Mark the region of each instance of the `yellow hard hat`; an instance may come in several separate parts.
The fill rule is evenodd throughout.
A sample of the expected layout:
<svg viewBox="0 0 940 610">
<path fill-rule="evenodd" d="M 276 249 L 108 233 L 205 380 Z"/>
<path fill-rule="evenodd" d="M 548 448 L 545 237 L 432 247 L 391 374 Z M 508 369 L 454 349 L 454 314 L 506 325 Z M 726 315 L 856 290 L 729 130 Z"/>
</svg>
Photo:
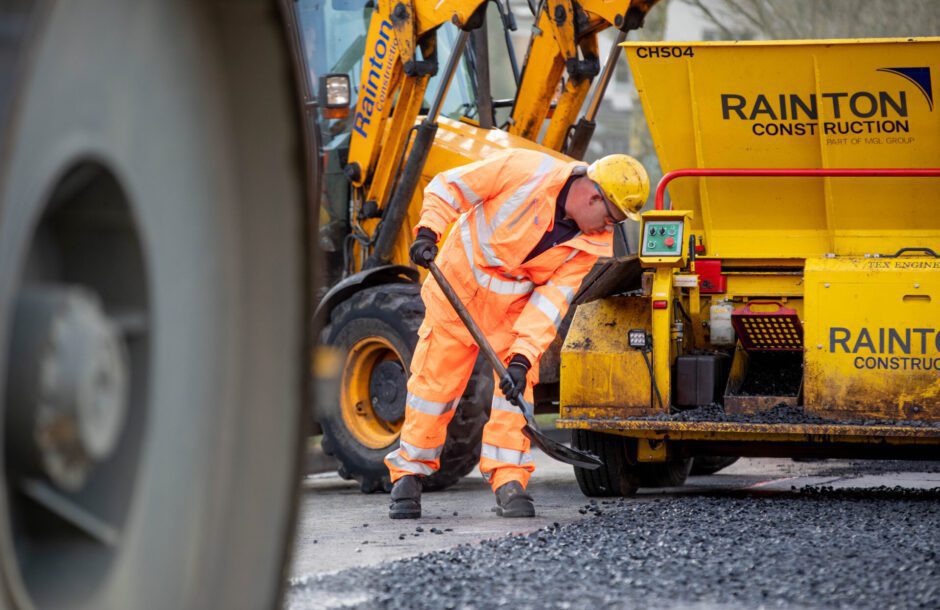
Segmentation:
<svg viewBox="0 0 940 610">
<path fill-rule="evenodd" d="M 612 154 L 601 158 L 589 165 L 586 176 L 598 185 L 608 200 L 623 212 L 630 220 L 639 221 L 639 212 L 647 201 L 649 190 L 649 180 L 647 172 L 641 163 L 632 157 L 624 154 Z"/>
</svg>

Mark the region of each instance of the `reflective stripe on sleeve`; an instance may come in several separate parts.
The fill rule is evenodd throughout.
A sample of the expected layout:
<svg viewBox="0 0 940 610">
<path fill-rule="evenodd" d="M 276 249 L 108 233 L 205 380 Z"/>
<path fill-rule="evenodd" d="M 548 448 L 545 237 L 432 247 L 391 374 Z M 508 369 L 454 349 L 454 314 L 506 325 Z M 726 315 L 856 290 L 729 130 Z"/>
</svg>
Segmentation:
<svg viewBox="0 0 940 610">
<path fill-rule="evenodd" d="M 406 404 L 416 410 L 429 415 L 436 416 L 442 415 L 450 411 L 454 406 L 454 402 L 436 402 L 423 399 L 409 392 L 406 398 Z"/>
<path fill-rule="evenodd" d="M 431 449 L 420 448 L 410 444 L 400 439 L 400 448 L 407 456 L 413 460 L 418 460 L 431 461 L 439 458 L 443 450 L 443 445 Z"/>
<path fill-rule="evenodd" d="M 425 193 L 436 195 L 438 197 L 446 203 L 457 212 L 461 212 L 462 211 L 461 207 L 447 187 L 440 174 L 433 179 L 425 189 Z"/>
<path fill-rule="evenodd" d="M 421 462 L 410 461 L 403 456 L 400 449 L 397 449 L 386 456 L 387 462 L 397 469 L 419 475 L 429 476 L 435 472 L 433 468 L 428 465 Z"/>
<path fill-rule="evenodd" d="M 454 185 L 458 187 L 467 202 L 470 206 L 474 206 L 482 202 L 482 198 L 478 195 L 460 178 L 454 178 L 452 181 Z"/>
<path fill-rule="evenodd" d="M 556 305 L 549 299 L 540 293 L 536 292 L 529 298 L 529 303 L 534 306 L 544 314 L 552 323 L 557 330 L 562 318 L 561 313 Z"/>
<path fill-rule="evenodd" d="M 508 400 L 505 397 L 494 395 L 492 402 L 492 409 L 506 412 L 523 414 L 522 413 L 521 409 L 513 404 Z"/>
<path fill-rule="evenodd" d="M 481 456 L 490 459 L 503 463 L 517 465 L 521 466 L 532 462 L 531 454 L 520 451 L 498 447 L 489 444 L 483 443 L 481 447 Z"/>
<path fill-rule="evenodd" d="M 483 199 L 463 180 L 462 175 L 468 170 L 464 167 L 459 167 L 447 170 L 437 175 L 443 179 L 451 183 L 459 189 L 464 198 L 471 207 L 481 203 Z"/>
<path fill-rule="evenodd" d="M 549 280 L 546 284 L 546 286 L 550 286 L 558 290 L 562 295 L 566 302 L 570 305 L 573 299 L 574 293 L 574 288 L 564 285 L 559 285 Z"/>
</svg>

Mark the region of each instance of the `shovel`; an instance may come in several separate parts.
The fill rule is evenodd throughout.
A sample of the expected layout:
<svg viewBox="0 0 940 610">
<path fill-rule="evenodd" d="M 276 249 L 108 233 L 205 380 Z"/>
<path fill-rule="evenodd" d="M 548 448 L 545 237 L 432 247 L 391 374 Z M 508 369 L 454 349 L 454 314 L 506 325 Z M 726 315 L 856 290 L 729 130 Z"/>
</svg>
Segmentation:
<svg viewBox="0 0 940 610">
<path fill-rule="evenodd" d="M 597 456 L 568 447 L 549 438 L 540 431 L 534 417 L 534 407 L 520 395 L 518 399 L 527 422 L 522 431 L 530 442 L 553 459 L 578 467 L 590 470 L 598 469 L 603 463 Z M 435 263 L 430 260 L 429 270 L 491 365 L 497 373 L 500 379 L 505 379 L 508 375 L 507 370 L 464 305 L 459 299 L 448 281 Z"/>
</svg>

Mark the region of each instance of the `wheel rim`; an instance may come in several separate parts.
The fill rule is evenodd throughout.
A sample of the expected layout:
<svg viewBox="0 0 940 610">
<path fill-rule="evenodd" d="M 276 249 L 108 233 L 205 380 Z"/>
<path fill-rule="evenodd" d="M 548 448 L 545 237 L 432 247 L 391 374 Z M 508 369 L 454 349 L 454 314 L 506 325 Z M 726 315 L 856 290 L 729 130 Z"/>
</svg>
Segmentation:
<svg viewBox="0 0 940 610">
<path fill-rule="evenodd" d="M 18 306 L 9 323 L 13 333 L 6 348 L 6 393 L 3 397 L 4 461 L 7 477 L 6 496 L 17 569 L 32 601 L 41 606 L 76 598 L 91 598 L 109 575 L 122 544 L 147 420 L 147 362 L 150 350 L 150 303 L 147 268 L 138 230 L 124 189 L 113 173 L 100 162 L 83 162 L 67 171 L 54 190 L 28 248 L 27 261 L 16 292 Z M 66 565 L 67 579 L 47 565 Z M 81 264 L 108 259 L 112 264 Z"/>
<path fill-rule="evenodd" d="M 340 399 L 342 416 L 347 428 L 358 442 L 369 448 L 378 449 L 390 446 L 399 436 L 403 421 L 405 392 L 405 374 L 404 359 L 390 342 L 380 337 L 369 337 L 354 344 L 349 350 L 344 367 L 342 391 Z M 397 383 L 389 363 L 397 363 L 401 369 L 401 382 Z"/>
</svg>

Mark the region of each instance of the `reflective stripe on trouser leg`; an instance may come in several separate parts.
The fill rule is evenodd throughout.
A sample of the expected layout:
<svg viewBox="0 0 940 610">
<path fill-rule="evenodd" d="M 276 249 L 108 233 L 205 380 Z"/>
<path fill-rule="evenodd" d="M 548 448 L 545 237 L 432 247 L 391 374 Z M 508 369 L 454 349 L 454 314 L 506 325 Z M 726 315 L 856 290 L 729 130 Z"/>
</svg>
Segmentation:
<svg viewBox="0 0 940 610">
<path fill-rule="evenodd" d="M 530 441 L 521 433 L 526 422 L 521 410 L 505 399 L 499 389 L 497 379 L 489 422 L 484 426 L 481 451 L 480 470 L 486 480 L 494 491 L 507 482 L 517 481 L 525 488 L 531 475 L 535 468 L 530 452 Z M 532 387 L 530 382 L 526 389 L 525 396 L 531 403 L 532 397 Z"/>
<path fill-rule="evenodd" d="M 444 432 L 440 435 L 440 443 L 432 447 L 422 447 L 414 445 L 406 440 L 406 436 L 420 436 L 420 434 L 406 434 L 405 429 L 403 429 L 399 448 L 389 453 L 385 459 L 385 463 L 389 470 L 392 482 L 403 476 L 411 474 L 428 476 L 440 469 L 440 458 L 446 438 L 446 428 L 455 413 L 456 400 L 451 402 L 451 408 L 430 425 L 435 429 L 442 428 Z M 420 429 L 419 425 L 412 428 Z M 406 414 L 406 424 L 409 419 Z"/>
<path fill-rule="evenodd" d="M 457 403 L 472 372 L 477 353 L 477 346 L 466 346 L 450 334 L 436 319 L 434 310 L 429 305 L 427 317 L 419 330 L 419 338 L 412 360 L 405 409 L 405 418 L 400 435 L 400 447 L 389 453 L 384 460 L 393 482 L 409 474 L 429 476 L 440 468 L 440 458 L 446 439 L 447 427 L 454 415 Z"/>
</svg>

